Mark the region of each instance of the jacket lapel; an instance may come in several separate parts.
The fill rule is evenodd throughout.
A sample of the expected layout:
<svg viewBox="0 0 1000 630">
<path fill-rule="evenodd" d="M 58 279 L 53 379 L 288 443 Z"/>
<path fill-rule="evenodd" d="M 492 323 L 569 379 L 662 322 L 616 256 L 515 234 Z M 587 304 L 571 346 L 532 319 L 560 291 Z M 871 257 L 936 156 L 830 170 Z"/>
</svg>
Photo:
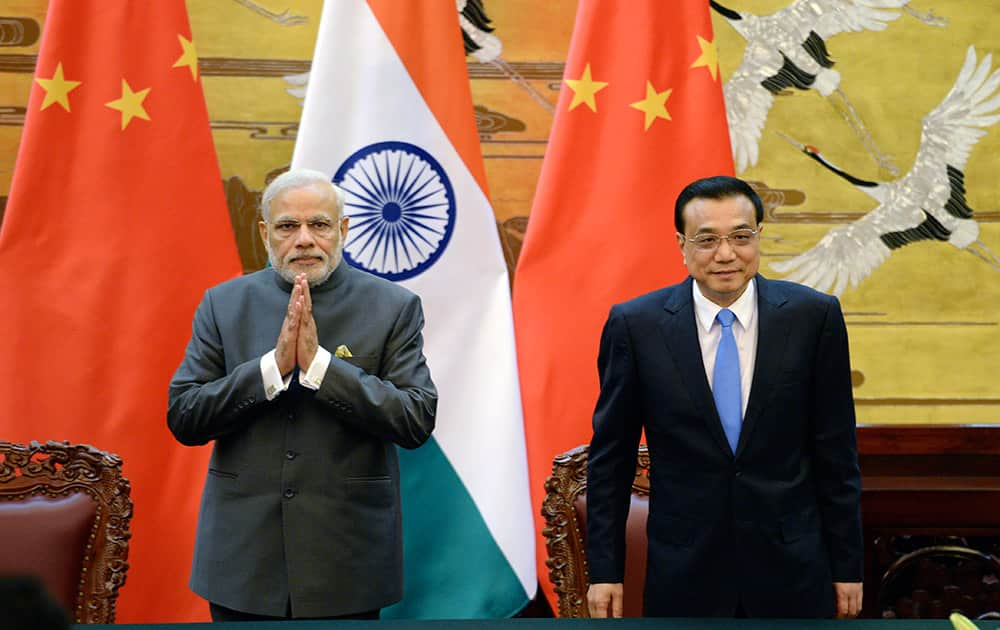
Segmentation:
<svg viewBox="0 0 1000 630">
<path fill-rule="evenodd" d="M 692 280 L 690 276 L 686 281 L 674 288 L 669 294 L 663 308 L 665 312 L 660 323 L 660 329 L 664 340 L 682 378 L 684 387 L 697 406 L 709 432 L 723 451 L 731 457 L 730 447 L 721 424 L 707 378 L 702 357 L 694 311 L 692 293 Z"/>
<path fill-rule="evenodd" d="M 779 285 L 773 284 L 758 274 L 756 277 L 758 330 L 757 345 L 754 372 L 749 399 L 737 448 L 737 457 L 744 450 L 759 417 L 774 389 L 785 351 L 789 330 L 789 323 L 779 310 L 788 300 Z"/>
</svg>

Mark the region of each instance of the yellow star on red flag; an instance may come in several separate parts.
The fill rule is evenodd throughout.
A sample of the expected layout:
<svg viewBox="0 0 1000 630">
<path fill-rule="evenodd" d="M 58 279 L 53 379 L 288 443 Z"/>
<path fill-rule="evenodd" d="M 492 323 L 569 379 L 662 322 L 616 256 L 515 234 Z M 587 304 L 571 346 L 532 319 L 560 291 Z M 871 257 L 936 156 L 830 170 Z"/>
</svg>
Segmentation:
<svg viewBox="0 0 1000 630">
<path fill-rule="evenodd" d="M 70 107 L 68 93 L 83 83 L 79 81 L 73 81 L 65 79 L 61 62 L 59 62 L 53 75 L 50 79 L 36 78 L 35 82 L 46 92 L 40 110 L 44 110 L 54 103 L 58 103 L 65 111 L 70 112 Z"/>
<path fill-rule="evenodd" d="M 714 41 L 704 39 L 700 36 L 696 36 L 701 50 L 701 54 L 690 67 L 692 68 L 702 67 L 706 67 L 712 76 L 713 80 L 717 80 L 718 70 L 718 53 Z"/>
<path fill-rule="evenodd" d="M 193 80 L 197 80 L 198 72 L 198 60 L 195 46 L 192 41 L 178 34 L 178 39 L 182 49 L 182 54 L 173 65 L 172 68 L 185 67 L 189 67 Z"/>
<path fill-rule="evenodd" d="M 662 118 L 666 120 L 671 120 L 671 117 L 665 106 L 665 104 L 673 89 L 667 89 L 662 92 L 657 92 L 650 81 L 647 80 L 646 93 L 646 97 L 642 100 L 630 104 L 630 106 L 645 113 L 645 123 L 644 130 L 648 130 L 651 125 L 656 118 Z"/>
<path fill-rule="evenodd" d="M 573 98 L 569 107 L 570 111 L 582 103 L 586 104 L 593 112 L 597 112 L 595 94 L 609 85 L 607 82 L 594 81 L 592 78 L 590 64 L 588 63 L 585 68 L 583 73 L 579 79 L 565 79 L 564 81 L 574 94 Z"/>
<path fill-rule="evenodd" d="M 143 101 L 152 88 L 146 88 L 136 92 L 132 90 L 127 81 L 123 77 L 122 82 L 122 96 L 118 99 L 104 104 L 108 107 L 120 111 L 122 116 L 121 125 L 122 131 L 126 128 L 133 118 L 137 117 L 147 121 L 151 119 L 143 106 Z"/>
</svg>

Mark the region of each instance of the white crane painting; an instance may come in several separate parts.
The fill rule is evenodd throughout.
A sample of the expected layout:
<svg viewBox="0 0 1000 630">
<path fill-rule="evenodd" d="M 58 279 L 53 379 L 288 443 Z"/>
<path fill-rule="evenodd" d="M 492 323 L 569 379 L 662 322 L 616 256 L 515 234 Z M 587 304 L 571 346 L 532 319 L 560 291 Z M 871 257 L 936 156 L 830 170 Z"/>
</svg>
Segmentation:
<svg viewBox="0 0 1000 630">
<path fill-rule="evenodd" d="M 899 171 L 887 155 L 883 154 L 840 87 L 841 76 L 828 53 L 825 40 L 839 33 L 883 30 L 905 10 L 924 23 L 940 26 L 947 24 L 931 13 L 920 14 L 905 6 L 910 0 L 798 0 L 771 15 L 757 15 L 733 10 L 714 0 L 709 3 L 746 41 L 742 62 L 723 87 L 732 148 L 737 174 L 758 163 L 760 137 L 775 96 L 790 88 L 805 91 L 814 90 L 824 97 L 838 96 L 843 116 L 879 165 L 894 177 Z"/>
<path fill-rule="evenodd" d="M 880 204 L 853 223 L 832 229 L 812 248 L 790 259 L 769 264 L 776 271 L 787 274 L 787 278 L 839 296 L 848 287 L 855 287 L 885 261 L 895 249 L 921 241 L 941 241 L 968 252 L 1000 271 L 1000 259 L 979 240 L 979 227 L 966 200 L 964 169 L 971 150 L 990 127 L 1000 121 L 1000 70 L 993 71 L 990 53 L 978 60 L 974 47 L 970 46 L 954 85 L 939 105 L 923 118 L 920 145 L 912 167 L 905 176 L 890 182 L 867 181 L 852 176 L 823 157 L 815 147 L 791 141 L 807 155 L 853 184 Z"/>
</svg>

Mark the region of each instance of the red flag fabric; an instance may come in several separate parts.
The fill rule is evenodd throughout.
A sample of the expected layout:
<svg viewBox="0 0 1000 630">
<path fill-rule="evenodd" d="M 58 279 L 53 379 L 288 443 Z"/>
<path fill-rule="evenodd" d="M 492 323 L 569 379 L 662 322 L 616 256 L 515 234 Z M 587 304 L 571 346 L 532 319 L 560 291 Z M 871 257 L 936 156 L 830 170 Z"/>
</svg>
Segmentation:
<svg viewBox="0 0 1000 630">
<path fill-rule="evenodd" d="M 734 172 L 709 7 L 705 0 L 637 0 L 629 2 L 580 1 L 558 106 L 515 277 L 514 311 L 532 493 L 537 518 L 554 455 L 591 440 L 591 419 L 599 388 L 596 361 L 601 330 L 611 305 L 682 279 L 686 274 L 674 234 L 673 205 L 679 190 L 698 177 Z M 544 563 L 545 540 L 538 538 L 538 568 L 544 590 L 554 602 Z"/>
<path fill-rule="evenodd" d="M 18 442 L 57 440 L 86 443 L 121 455 L 131 485 L 134 508 L 127 580 L 117 605 L 119 623 L 207 620 L 207 606 L 187 589 L 197 510 L 208 451 L 183 448 L 172 439 L 165 422 L 168 382 L 183 354 L 194 310 L 205 288 L 240 273 L 239 260 L 227 212 L 184 0 L 137 2 L 125 0 L 51 0 L 9 198 L 0 234 L 0 326 L 6 337 L 0 360 L 0 439 Z"/>
</svg>

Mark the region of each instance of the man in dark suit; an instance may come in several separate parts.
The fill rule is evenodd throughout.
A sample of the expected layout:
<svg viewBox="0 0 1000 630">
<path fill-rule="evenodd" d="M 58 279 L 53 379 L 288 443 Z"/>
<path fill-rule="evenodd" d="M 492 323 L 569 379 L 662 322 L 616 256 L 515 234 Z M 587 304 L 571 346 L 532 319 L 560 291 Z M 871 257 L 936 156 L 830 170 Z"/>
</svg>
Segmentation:
<svg viewBox="0 0 1000 630">
<path fill-rule="evenodd" d="M 674 207 L 677 236 L 690 277 L 685 281 L 612 307 L 602 336 L 598 361 L 601 381 L 588 464 L 587 543 L 590 579 L 588 598 L 591 617 L 622 615 L 626 520 L 638 442 L 644 429 L 650 453 L 650 497 L 645 612 L 649 616 L 851 617 L 860 609 L 863 556 L 860 514 L 860 489 L 846 329 L 838 299 L 796 284 L 765 279 L 758 274 L 763 207 L 752 187 L 734 177 L 714 177 L 695 181 L 681 192 Z"/>
<path fill-rule="evenodd" d="M 209 289 L 196 313 L 187 352 L 170 385 L 168 423 L 175 437 L 186 446 L 214 442 L 201 505 L 191 580 L 192 590 L 209 600 L 213 620 L 292 618 L 377 618 L 380 609 L 402 597 L 402 557 L 399 474 L 395 445 L 413 449 L 427 440 L 434 426 L 437 397 L 422 351 L 423 316 L 419 298 L 407 290 L 341 262 L 349 220 L 343 216 L 343 195 L 323 173 L 302 170 L 285 173 L 271 182 L 262 196 L 260 233 L 268 251 L 271 267 Z"/>
</svg>

